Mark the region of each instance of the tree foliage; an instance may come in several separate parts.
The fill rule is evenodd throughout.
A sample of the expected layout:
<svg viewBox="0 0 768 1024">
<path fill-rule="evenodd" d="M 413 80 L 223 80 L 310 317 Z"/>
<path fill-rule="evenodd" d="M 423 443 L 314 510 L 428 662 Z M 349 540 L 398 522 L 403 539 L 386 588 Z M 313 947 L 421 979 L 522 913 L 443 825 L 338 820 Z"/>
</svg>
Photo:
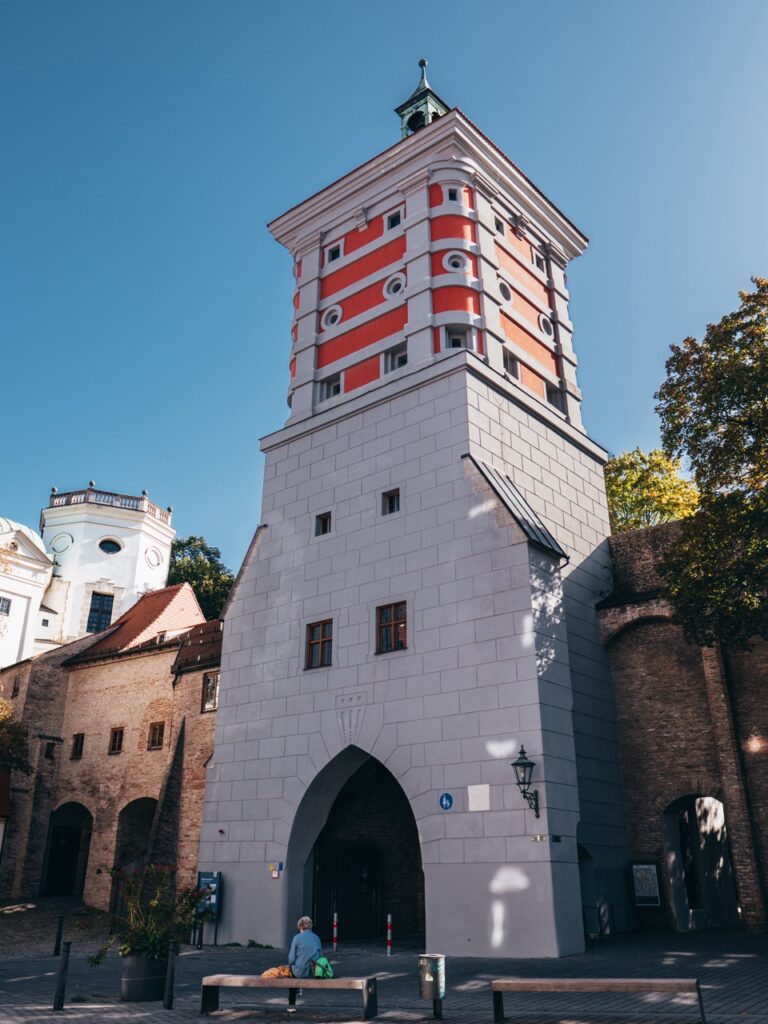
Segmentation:
<svg viewBox="0 0 768 1024">
<path fill-rule="evenodd" d="M 0 699 L 0 772 L 18 771 L 27 774 L 31 773 L 32 769 L 28 759 L 27 730 L 21 723 L 13 719 L 13 706 L 10 700 Z"/>
<path fill-rule="evenodd" d="M 698 493 L 694 484 L 681 476 L 680 460 L 669 458 L 662 450 L 656 449 L 647 454 L 637 448 L 609 459 L 604 469 L 611 529 L 615 533 L 652 526 L 691 515 L 697 507 Z"/>
<path fill-rule="evenodd" d="M 186 538 L 173 540 L 167 584 L 171 585 L 187 582 L 191 585 L 206 619 L 218 618 L 234 580 L 233 573 L 222 563 L 220 549 L 207 544 L 205 538 L 192 535 Z"/>
<path fill-rule="evenodd" d="M 768 637 L 768 326 L 768 280 L 755 278 L 753 292 L 740 292 L 741 306 L 707 329 L 703 341 L 688 337 L 680 346 L 674 346 L 666 365 L 667 378 L 657 394 L 664 446 L 669 456 L 687 457 L 700 492 L 700 511 L 684 523 L 680 540 L 663 567 L 672 603 L 689 639 L 700 644 L 723 643 L 745 647 L 752 636 Z"/>
</svg>

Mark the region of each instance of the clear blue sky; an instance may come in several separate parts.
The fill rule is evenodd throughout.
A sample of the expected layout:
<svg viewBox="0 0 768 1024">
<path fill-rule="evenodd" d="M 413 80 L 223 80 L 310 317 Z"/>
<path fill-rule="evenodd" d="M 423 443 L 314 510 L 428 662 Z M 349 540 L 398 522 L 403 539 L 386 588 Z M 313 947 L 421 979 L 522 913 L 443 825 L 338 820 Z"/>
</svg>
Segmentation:
<svg viewBox="0 0 768 1024">
<path fill-rule="evenodd" d="M 399 124 L 392 111 L 418 81 L 417 59 L 427 55 L 431 83 L 450 104 L 459 106 L 591 237 L 591 248 L 568 270 L 586 423 L 592 436 L 615 452 L 659 443 L 653 395 L 663 377 L 667 348 L 733 308 L 752 274 L 768 274 L 767 3 L 763 0 L 646 0 L 642 3 L 581 0 L 389 3 L 234 0 L 0 0 L 0 419 L 3 425 L 0 513 L 34 525 L 52 484 L 71 490 L 92 478 L 103 488 L 137 493 L 145 486 L 160 505 L 173 504 L 179 534 L 203 533 L 236 570 L 258 519 L 262 469 L 258 438 L 283 424 L 291 311 L 291 260 L 265 230 L 271 218 L 397 140 Z"/>
</svg>

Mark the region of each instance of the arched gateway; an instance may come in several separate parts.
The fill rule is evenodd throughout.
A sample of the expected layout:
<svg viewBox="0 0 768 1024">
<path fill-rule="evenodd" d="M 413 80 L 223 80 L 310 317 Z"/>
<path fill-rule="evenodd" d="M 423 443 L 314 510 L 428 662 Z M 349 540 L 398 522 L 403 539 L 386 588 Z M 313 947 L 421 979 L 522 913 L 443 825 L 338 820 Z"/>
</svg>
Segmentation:
<svg viewBox="0 0 768 1024">
<path fill-rule="evenodd" d="M 386 915 L 391 912 L 400 936 L 424 934 L 424 881 L 417 827 L 409 801 L 395 778 L 379 761 L 355 747 L 348 747 L 322 770 L 308 788 L 294 819 L 288 851 L 289 919 L 296 919 L 303 912 L 311 912 L 321 938 L 330 939 L 334 911 L 339 915 L 341 936 L 346 940 L 371 938 L 385 934 Z"/>
</svg>

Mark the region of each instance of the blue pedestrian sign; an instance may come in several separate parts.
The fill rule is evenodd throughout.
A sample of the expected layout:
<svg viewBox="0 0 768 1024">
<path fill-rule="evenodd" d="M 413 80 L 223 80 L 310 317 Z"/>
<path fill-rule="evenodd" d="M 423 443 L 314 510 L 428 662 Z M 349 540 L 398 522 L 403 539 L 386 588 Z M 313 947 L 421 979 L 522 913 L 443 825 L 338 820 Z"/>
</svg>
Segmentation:
<svg viewBox="0 0 768 1024">
<path fill-rule="evenodd" d="M 453 798 L 452 794 L 446 792 L 440 795 L 439 800 L 440 807 L 445 811 L 450 810 L 453 804 Z"/>
</svg>

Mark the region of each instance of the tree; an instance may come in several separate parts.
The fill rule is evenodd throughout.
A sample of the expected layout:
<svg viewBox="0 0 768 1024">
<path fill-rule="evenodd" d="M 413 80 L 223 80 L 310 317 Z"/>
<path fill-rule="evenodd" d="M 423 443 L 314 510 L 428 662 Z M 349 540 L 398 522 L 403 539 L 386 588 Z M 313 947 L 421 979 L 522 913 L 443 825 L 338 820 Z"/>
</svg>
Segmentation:
<svg viewBox="0 0 768 1024">
<path fill-rule="evenodd" d="M 13 719 L 13 704 L 8 700 L 0 698 L 0 772 L 18 771 L 27 774 L 31 773 L 32 769 L 28 759 L 27 730 L 21 723 Z"/>
<path fill-rule="evenodd" d="M 687 337 L 680 346 L 674 346 L 666 364 L 667 378 L 657 393 L 664 447 L 669 456 L 687 457 L 700 492 L 699 513 L 684 522 L 680 539 L 662 566 L 673 606 L 689 639 L 700 644 L 722 643 L 744 647 L 755 635 L 768 639 L 768 363 L 768 279 L 753 278 L 754 292 L 740 292 L 741 306 L 707 329 L 702 342 Z"/>
<path fill-rule="evenodd" d="M 191 585 L 206 619 L 214 619 L 219 617 L 228 594 L 234 581 L 233 575 L 221 560 L 220 549 L 208 545 L 204 538 L 192 535 L 186 538 L 173 540 L 167 584 L 171 585 L 187 582 Z"/>
<path fill-rule="evenodd" d="M 681 476 L 681 466 L 679 460 L 669 458 L 663 451 L 656 449 L 647 454 L 638 448 L 609 459 L 604 468 L 611 528 L 613 533 L 652 526 L 691 515 L 697 507 L 698 495 L 695 485 Z"/>
</svg>

